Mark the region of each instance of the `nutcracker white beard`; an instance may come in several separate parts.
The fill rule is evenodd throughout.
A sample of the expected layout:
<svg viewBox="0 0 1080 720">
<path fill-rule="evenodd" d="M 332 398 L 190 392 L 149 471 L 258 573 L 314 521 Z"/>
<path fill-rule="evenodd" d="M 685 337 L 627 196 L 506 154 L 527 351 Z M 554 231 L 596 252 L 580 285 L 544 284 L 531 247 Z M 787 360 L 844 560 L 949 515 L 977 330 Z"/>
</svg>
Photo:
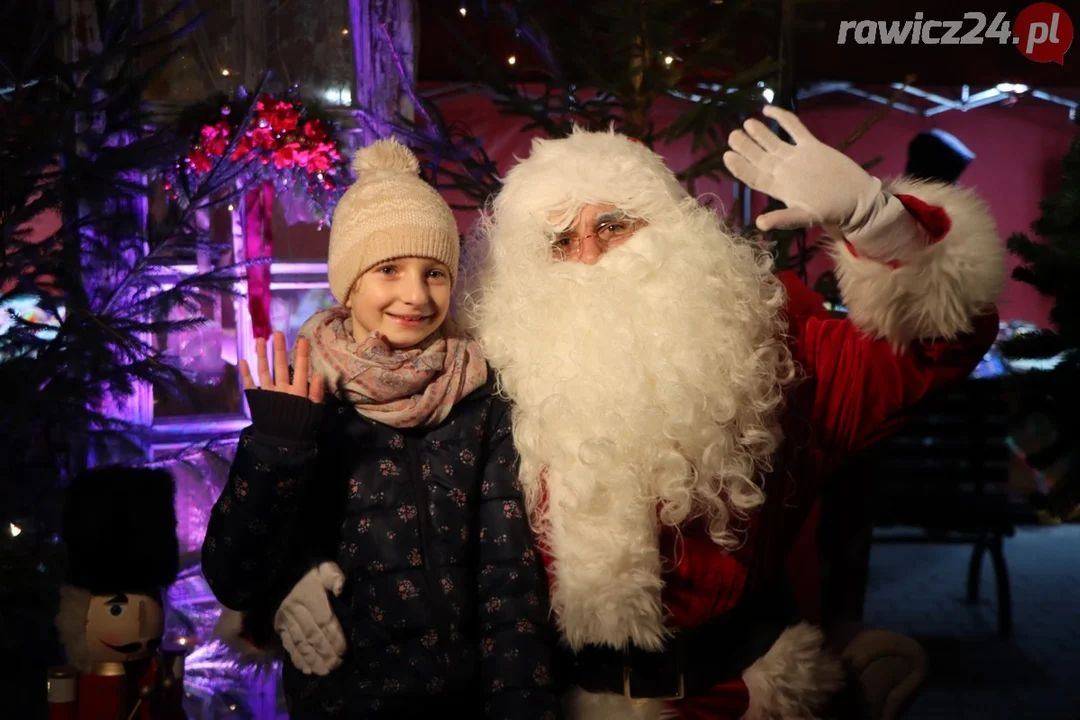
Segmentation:
<svg viewBox="0 0 1080 720">
<path fill-rule="evenodd" d="M 553 557 L 552 602 L 567 642 L 576 649 L 587 643 L 656 647 L 662 642 L 660 523 L 675 527 L 695 517 L 705 517 L 715 543 L 730 549 L 741 541 L 732 520 L 745 517 L 765 499 L 757 480 L 780 440 L 775 420 L 785 384 L 793 377 L 793 365 L 783 337 L 785 294 L 764 251 L 726 234 L 715 214 L 689 199 L 663 222 L 654 221 L 593 265 L 551 261 L 546 253 L 492 252 L 475 276 L 476 291 L 464 303 L 464 322 L 477 334 L 514 408 L 514 441 L 522 459 L 521 477 L 535 528 Z M 515 226 L 492 222 L 487 228 L 486 245 L 523 246 L 522 233 L 535 235 L 527 244 L 546 248 L 550 234 L 525 221 Z"/>
</svg>

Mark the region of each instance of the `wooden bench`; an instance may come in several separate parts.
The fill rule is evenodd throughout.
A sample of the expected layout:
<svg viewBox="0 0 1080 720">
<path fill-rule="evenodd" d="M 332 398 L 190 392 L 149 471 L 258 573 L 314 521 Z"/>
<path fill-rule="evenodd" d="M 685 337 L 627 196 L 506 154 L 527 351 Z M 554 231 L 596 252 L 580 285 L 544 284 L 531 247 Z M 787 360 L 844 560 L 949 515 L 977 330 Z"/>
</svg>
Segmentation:
<svg viewBox="0 0 1080 720">
<path fill-rule="evenodd" d="M 872 543 L 961 543 L 974 545 L 967 573 L 967 601 L 973 605 L 978 601 L 981 571 L 985 554 L 989 553 L 995 573 L 999 636 L 1010 636 L 1012 629 L 1011 591 L 1003 548 L 1005 538 L 1014 535 L 1018 512 L 1007 493 L 1008 433 L 1007 403 L 1001 378 L 965 380 L 925 399 L 893 434 L 850 461 L 842 474 L 871 488 L 868 507 L 873 526 L 883 531 L 873 533 Z"/>
</svg>

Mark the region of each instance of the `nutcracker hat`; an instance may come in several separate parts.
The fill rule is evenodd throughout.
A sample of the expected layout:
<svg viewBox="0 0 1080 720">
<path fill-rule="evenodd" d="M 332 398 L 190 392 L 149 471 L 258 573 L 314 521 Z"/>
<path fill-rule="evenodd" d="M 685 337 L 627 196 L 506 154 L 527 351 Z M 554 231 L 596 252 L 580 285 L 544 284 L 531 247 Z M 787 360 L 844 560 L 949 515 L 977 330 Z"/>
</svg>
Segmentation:
<svg viewBox="0 0 1080 720">
<path fill-rule="evenodd" d="M 941 181 L 952 184 L 956 182 L 976 155 L 953 135 L 939 129 L 919 133 L 908 146 L 908 157 L 904 175 L 924 179 Z"/>
<path fill-rule="evenodd" d="M 170 473 L 161 469 L 106 466 L 85 471 L 72 480 L 65 501 L 62 535 L 68 555 L 66 584 L 85 589 L 94 594 L 117 592 L 154 594 L 174 583 L 179 571 L 179 546 L 175 505 L 175 482 Z"/>
</svg>

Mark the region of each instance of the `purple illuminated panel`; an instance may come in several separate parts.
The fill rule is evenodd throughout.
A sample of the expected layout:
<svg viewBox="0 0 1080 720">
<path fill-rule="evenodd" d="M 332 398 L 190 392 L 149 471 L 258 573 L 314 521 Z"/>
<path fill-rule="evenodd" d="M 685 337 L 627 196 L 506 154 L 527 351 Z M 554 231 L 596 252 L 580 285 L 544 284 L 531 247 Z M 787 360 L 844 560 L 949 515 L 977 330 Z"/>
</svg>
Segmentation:
<svg viewBox="0 0 1080 720">
<path fill-rule="evenodd" d="M 303 323 L 317 311 L 334 306 L 335 302 L 325 281 L 321 282 L 271 282 L 271 321 L 273 329 L 285 331 L 287 347 L 292 348 L 296 340 L 297 334 Z"/>
</svg>

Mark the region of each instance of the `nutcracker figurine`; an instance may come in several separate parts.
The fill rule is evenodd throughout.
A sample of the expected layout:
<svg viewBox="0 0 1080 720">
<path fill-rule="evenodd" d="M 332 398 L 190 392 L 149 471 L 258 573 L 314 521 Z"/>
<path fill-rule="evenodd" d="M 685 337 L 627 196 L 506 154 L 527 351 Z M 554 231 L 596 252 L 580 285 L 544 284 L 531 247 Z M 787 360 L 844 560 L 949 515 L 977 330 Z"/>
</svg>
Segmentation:
<svg viewBox="0 0 1080 720">
<path fill-rule="evenodd" d="M 176 531 L 175 488 L 172 476 L 165 470 L 111 466 L 87 470 L 72 481 L 65 503 L 62 536 L 68 552 L 68 567 L 55 623 L 70 666 L 50 669 L 49 682 L 50 718 L 57 720 L 182 720 L 184 648 L 161 647 L 164 634 L 163 596 L 179 572 L 179 545 Z"/>
</svg>

